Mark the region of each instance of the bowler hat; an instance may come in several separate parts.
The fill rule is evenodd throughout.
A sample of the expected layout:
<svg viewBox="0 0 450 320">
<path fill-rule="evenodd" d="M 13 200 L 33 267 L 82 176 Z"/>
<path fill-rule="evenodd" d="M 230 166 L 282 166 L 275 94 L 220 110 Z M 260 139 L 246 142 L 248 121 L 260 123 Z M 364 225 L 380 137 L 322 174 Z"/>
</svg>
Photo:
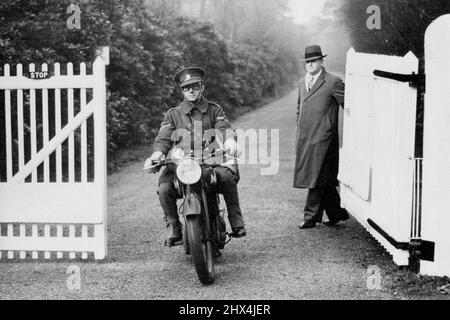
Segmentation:
<svg viewBox="0 0 450 320">
<path fill-rule="evenodd" d="M 181 87 L 194 83 L 199 82 L 201 82 L 205 74 L 205 72 L 202 68 L 194 67 L 189 67 L 181 70 L 177 72 L 174 78 L 174 79 L 179 85 Z"/>
<path fill-rule="evenodd" d="M 323 55 L 322 52 L 321 47 L 318 45 L 313 45 L 305 48 L 305 57 L 303 61 L 307 62 L 310 61 L 318 59 L 321 59 L 327 56 L 328 55 Z"/>
</svg>

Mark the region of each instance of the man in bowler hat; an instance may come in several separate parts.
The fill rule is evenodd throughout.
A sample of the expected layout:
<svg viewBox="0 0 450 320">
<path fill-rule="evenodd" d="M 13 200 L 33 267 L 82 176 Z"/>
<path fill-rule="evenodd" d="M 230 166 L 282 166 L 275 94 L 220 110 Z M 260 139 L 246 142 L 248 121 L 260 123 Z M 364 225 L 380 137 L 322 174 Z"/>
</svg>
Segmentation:
<svg viewBox="0 0 450 320">
<path fill-rule="evenodd" d="M 316 224 L 321 222 L 324 210 L 329 218 L 328 225 L 334 225 L 349 218 L 347 211 L 341 207 L 339 194 L 337 190 L 338 183 L 339 149 L 338 120 L 339 106 L 344 106 L 344 83 L 340 78 L 327 72 L 323 66 L 325 55 L 322 54 L 321 46 L 315 45 L 305 47 L 305 56 L 306 74 L 300 81 L 297 108 L 296 158 L 293 184 L 295 188 L 308 188 L 307 198 L 304 210 L 304 222 L 300 225 L 300 229 L 314 228 Z"/>
<path fill-rule="evenodd" d="M 177 129 L 186 130 L 197 136 L 202 141 L 204 131 L 217 128 L 224 136 L 223 149 L 230 155 L 234 157 L 238 151 L 236 140 L 236 134 L 232 128 L 226 115 L 220 106 L 207 100 L 203 95 L 205 88 L 204 82 L 205 70 L 195 67 L 181 69 L 174 77 L 182 92 L 184 99 L 178 106 L 167 111 L 153 146 L 153 153 L 150 158 L 146 160 L 145 167 L 150 167 L 152 163 L 162 161 L 177 143 L 172 139 Z M 229 221 L 233 232 L 232 236 L 237 238 L 244 237 L 246 233 L 240 207 L 237 186 L 239 179 L 237 164 L 229 165 L 225 162 L 223 165 L 215 168 L 217 183 L 216 187 L 218 192 L 223 194 L 227 207 Z M 164 218 L 167 224 L 168 234 L 164 245 L 169 247 L 179 244 L 182 239 L 182 229 L 177 210 L 177 192 L 174 184 L 175 172 L 174 164 L 165 167 L 159 179 L 159 198 L 164 214 Z M 202 125 L 198 126 L 194 125 L 195 122 Z"/>
</svg>

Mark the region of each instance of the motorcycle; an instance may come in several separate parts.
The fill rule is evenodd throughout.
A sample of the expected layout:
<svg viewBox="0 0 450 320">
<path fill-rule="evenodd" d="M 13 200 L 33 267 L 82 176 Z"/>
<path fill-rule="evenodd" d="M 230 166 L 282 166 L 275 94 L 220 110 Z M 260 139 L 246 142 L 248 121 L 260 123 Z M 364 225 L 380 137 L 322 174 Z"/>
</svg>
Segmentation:
<svg viewBox="0 0 450 320">
<path fill-rule="evenodd" d="M 213 159 L 219 157 L 225 157 L 229 159 L 238 159 L 227 155 L 224 151 L 219 149 L 206 156 L 195 157 L 192 149 L 188 155 L 184 155 L 184 150 L 176 147 L 172 152 L 171 159 L 165 159 L 156 163 L 152 163 L 152 167 L 144 168 L 143 171 L 160 168 L 171 164 L 175 165 L 175 186 L 179 197 L 184 200 L 179 208 L 179 213 L 184 219 L 182 244 L 186 254 L 191 256 L 198 276 L 201 282 L 206 285 L 213 284 L 215 275 L 214 266 L 214 258 L 221 256 L 221 251 L 231 239 L 232 234 L 226 233 L 225 210 L 220 208 L 220 197 L 214 188 L 217 182 L 214 168 L 220 164 L 214 163 Z"/>
</svg>

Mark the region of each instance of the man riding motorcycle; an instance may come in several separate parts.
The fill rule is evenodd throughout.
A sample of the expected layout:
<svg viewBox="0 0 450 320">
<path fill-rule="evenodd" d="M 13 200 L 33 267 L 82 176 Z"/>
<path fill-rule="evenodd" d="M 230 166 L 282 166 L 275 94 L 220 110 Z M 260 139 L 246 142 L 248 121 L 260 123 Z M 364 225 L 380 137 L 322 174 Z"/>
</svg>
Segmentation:
<svg viewBox="0 0 450 320">
<path fill-rule="evenodd" d="M 203 69 L 195 67 L 189 67 L 178 72 L 175 76 L 175 80 L 180 86 L 184 99 L 177 107 L 171 109 L 167 112 L 153 146 L 153 154 L 145 161 L 145 167 L 149 167 L 154 163 L 164 160 L 176 143 L 174 139 L 178 130 L 185 131 L 202 140 L 205 132 L 211 129 L 216 129 L 221 132 L 225 140 L 222 147 L 230 156 L 234 157 L 238 151 L 236 135 L 229 122 L 222 108 L 218 105 L 207 100 L 203 96 L 205 86 L 203 80 L 205 73 Z M 238 238 L 246 236 L 246 231 L 240 207 L 237 186 L 239 179 L 239 171 L 236 163 L 230 165 L 225 163 L 214 169 L 217 177 L 217 191 L 223 195 L 227 207 L 228 217 L 232 231 L 232 236 Z M 179 219 L 176 201 L 177 193 L 174 182 L 175 178 L 174 165 L 165 167 L 159 179 L 159 198 L 164 214 L 164 219 L 167 223 L 168 234 L 164 245 L 171 247 L 182 241 L 182 227 Z"/>
</svg>

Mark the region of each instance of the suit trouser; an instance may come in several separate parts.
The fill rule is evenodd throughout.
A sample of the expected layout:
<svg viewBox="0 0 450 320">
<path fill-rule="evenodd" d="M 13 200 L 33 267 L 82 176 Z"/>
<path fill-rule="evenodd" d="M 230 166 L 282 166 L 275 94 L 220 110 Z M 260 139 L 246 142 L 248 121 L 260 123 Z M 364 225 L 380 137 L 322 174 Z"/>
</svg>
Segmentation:
<svg viewBox="0 0 450 320">
<path fill-rule="evenodd" d="M 232 170 L 226 167 L 217 167 L 214 169 L 217 178 L 216 191 L 223 195 L 227 208 L 229 221 L 231 228 L 244 227 L 244 223 L 239 203 L 239 199 L 237 185 L 239 178 Z M 161 174 L 159 185 L 159 199 L 164 212 L 165 220 L 170 223 L 178 223 L 179 219 L 177 207 L 177 192 L 174 183 L 175 173 L 170 167 Z"/>
<path fill-rule="evenodd" d="M 304 210 L 304 220 L 307 222 L 321 222 L 322 220 L 324 209 L 329 219 L 330 220 L 335 220 L 340 217 L 344 210 L 340 204 L 341 201 L 340 196 L 335 186 L 327 186 L 325 187 L 318 187 L 308 190 L 306 202 Z"/>
</svg>

